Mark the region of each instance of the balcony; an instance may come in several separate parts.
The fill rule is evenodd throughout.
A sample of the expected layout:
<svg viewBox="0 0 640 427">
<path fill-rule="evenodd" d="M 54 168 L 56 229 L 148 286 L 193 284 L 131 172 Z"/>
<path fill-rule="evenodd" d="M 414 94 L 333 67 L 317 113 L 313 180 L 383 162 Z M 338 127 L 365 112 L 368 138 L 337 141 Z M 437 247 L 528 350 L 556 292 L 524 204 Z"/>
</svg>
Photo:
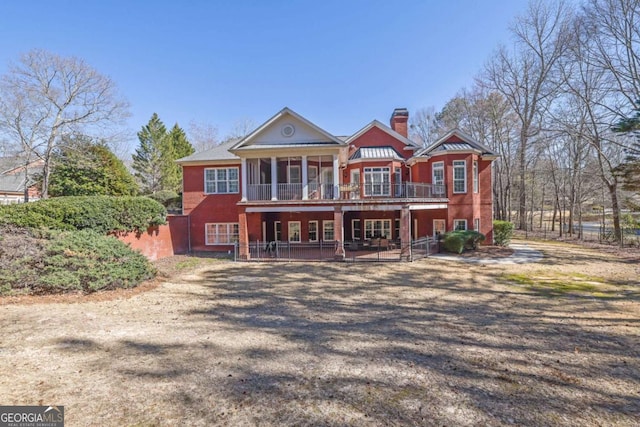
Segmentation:
<svg viewBox="0 0 640 427">
<path fill-rule="evenodd" d="M 446 189 L 444 185 L 438 185 L 423 183 L 415 183 L 408 182 L 399 184 L 381 183 L 347 184 L 338 185 L 309 183 L 305 191 L 304 185 L 299 183 L 278 183 L 275 187 L 277 193 L 274 198 L 271 184 L 247 184 L 247 201 L 292 201 L 296 200 L 305 201 L 340 200 L 383 200 L 388 199 L 392 200 L 405 199 L 411 200 L 418 199 L 441 199 L 446 198 Z"/>
</svg>

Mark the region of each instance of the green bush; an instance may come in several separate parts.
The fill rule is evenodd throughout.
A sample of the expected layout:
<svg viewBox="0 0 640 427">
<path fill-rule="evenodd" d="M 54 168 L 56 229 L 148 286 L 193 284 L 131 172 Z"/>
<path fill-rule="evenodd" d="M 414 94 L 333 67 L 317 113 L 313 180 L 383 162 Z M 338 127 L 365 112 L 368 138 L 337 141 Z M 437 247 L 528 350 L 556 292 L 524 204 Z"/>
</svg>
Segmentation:
<svg viewBox="0 0 640 427">
<path fill-rule="evenodd" d="M 447 252 L 462 253 L 464 249 L 464 245 L 465 239 L 460 233 L 456 232 L 449 232 L 444 234 L 442 242 L 444 248 Z"/>
<path fill-rule="evenodd" d="M 465 250 L 473 250 L 477 249 L 477 245 L 485 240 L 485 236 L 483 234 L 473 230 L 459 230 L 445 233 L 443 237 L 443 245 L 446 251 L 460 254 Z"/>
<path fill-rule="evenodd" d="M 120 288 L 130 288 L 155 275 L 155 269 L 143 255 L 134 251 L 115 237 L 103 235 L 90 230 L 74 231 L 54 231 L 44 235 L 36 230 L 21 230 L 0 228 L 0 236 L 5 244 L 0 254 L 0 294 L 23 293 L 35 294 L 58 293 L 77 291 L 88 293 L 100 290 Z"/>
<path fill-rule="evenodd" d="M 511 222 L 498 220 L 493 220 L 493 232 L 494 244 L 500 246 L 507 246 L 513 236 L 514 225 Z"/>
<path fill-rule="evenodd" d="M 78 196 L 76 197 L 61 197 L 48 199 L 30 203 L 4 206 L 0 206 L 0 224 L 10 224 L 22 227 L 39 228 L 46 228 L 58 230 L 81 230 L 88 229 L 100 233 L 105 233 L 115 231 L 144 231 L 150 226 L 166 223 L 166 209 L 158 202 L 146 197 L 139 197 L 125 196 L 121 197 L 101 196 Z"/>
</svg>

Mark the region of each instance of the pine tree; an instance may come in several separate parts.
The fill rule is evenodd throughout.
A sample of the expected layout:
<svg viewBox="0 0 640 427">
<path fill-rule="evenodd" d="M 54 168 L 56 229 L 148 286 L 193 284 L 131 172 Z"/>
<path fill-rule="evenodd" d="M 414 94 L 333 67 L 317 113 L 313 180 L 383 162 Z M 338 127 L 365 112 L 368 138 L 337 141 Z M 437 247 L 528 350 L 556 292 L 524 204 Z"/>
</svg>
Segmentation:
<svg viewBox="0 0 640 427">
<path fill-rule="evenodd" d="M 166 128 L 155 112 L 145 127 L 137 134 L 140 144 L 133 156 L 133 162 L 132 167 L 136 171 L 135 175 L 139 180 L 143 194 L 153 194 L 163 189 L 163 172 L 167 171 L 165 165 L 167 146 L 167 133 Z"/>
<path fill-rule="evenodd" d="M 173 191 L 177 193 L 181 193 L 182 177 L 182 168 L 175 161 L 180 158 L 193 154 L 195 150 L 191 144 L 187 139 L 186 135 L 183 129 L 176 123 L 169 133 L 162 147 L 163 164 L 162 169 L 162 189 Z"/>
<path fill-rule="evenodd" d="M 640 192 L 640 107 L 636 107 L 632 116 L 621 120 L 612 128 L 615 132 L 627 134 L 635 138 L 635 142 L 631 146 L 627 148 L 627 157 L 625 163 L 616 168 L 616 172 L 622 177 L 623 183 L 623 188 L 628 191 Z M 640 106 L 640 100 L 635 104 Z"/>
</svg>

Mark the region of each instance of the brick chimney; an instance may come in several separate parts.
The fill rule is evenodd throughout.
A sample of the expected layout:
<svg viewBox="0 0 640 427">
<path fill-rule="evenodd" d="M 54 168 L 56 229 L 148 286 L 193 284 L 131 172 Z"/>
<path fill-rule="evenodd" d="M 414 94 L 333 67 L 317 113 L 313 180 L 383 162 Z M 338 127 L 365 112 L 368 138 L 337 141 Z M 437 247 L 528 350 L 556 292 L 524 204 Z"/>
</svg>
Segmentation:
<svg viewBox="0 0 640 427">
<path fill-rule="evenodd" d="M 393 112 L 390 121 L 390 125 L 392 129 L 405 137 L 408 137 L 408 123 L 409 111 L 405 108 L 396 108 Z"/>
</svg>

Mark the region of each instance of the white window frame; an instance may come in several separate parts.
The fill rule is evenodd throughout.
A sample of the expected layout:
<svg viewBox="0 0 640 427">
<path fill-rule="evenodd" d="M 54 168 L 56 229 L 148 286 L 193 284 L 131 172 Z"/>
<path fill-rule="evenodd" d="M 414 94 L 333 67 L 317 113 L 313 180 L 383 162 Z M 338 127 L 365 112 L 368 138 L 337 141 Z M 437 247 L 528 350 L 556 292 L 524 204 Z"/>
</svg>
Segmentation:
<svg viewBox="0 0 640 427">
<path fill-rule="evenodd" d="M 274 240 L 277 241 L 281 241 L 281 236 L 282 232 L 281 221 L 274 221 Z"/>
<path fill-rule="evenodd" d="M 352 219 L 351 236 L 353 241 L 360 240 L 362 240 L 362 235 L 361 220 L 359 219 Z M 356 231 L 356 228 L 359 232 L 359 236 L 356 237 L 355 229 Z"/>
<path fill-rule="evenodd" d="M 302 183 L 301 169 L 301 165 L 288 165 L 287 170 L 287 182 L 290 184 L 298 184 Z M 295 181 L 293 180 L 294 176 L 297 180 Z M 296 173 L 295 174 L 292 172 L 296 171 Z"/>
<path fill-rule="evenodd" d="M 232 245 L 238 242 L 239 232 L 239 223 L 205 223 L 205 245 Z M 213 233 L 210 233 L 210 228 L 213 228 Z"/>
<path fill-rule="evenodd" d="M 475 231 L 480 232 L 480 218 L 475 218 L 474 221 L 474 227 Z"/>
<path fill-rule="evenodd" d="M 467 177 L 466 164 L 466 160 L 453 160 L 453 194 L 462 194 L 467 193 Z M 456 182 L 460 183 L 461 179 L 456 177 L 456 172 L 460 170 L 464 171 L 463 172 L 462 182 L 463 184 L 463 190 L 456 190 Z"/>
<path fill-rule="evenodd" d="M 432 184 L 435 185 L 444 185 L 445 180 L 444 169 L 444 162 L 440 161 L 441 162 L 437 162 L 433 163 L 432 170 Z M 436 175 L 436 171 L 440 171 L 440 175 L 439 180 Z"/>
<path fill-rule="evenodd" d="M 473 192 L 478 194 L 479 190 L 479 174 L 478 161 L 474 159 L 473 164 L 473 169 L 472 173 L 473 177 Z"/>
<path fill-rule="evenodd" d="M 456 231 L 466 231 L 467 229 L 467 220 L 465 219 L 454 219 L 453 222 L 453 230 Z M 459 224 L 463 224 L 464 226 L 464 228 L 458 228 Z"/>
<path fill-rule="evenodd" d="M 318 233 L 319 231 L 318 226 L 318 222 L 317 220 L 313 220 L 308 222 L 309 227 L 308 232 L 309 242 L 317 242 L 318 240 Z M 312 223 L 315 227 L 315 239 L 312 239 L 311 237 L 312 227 Z"/>
<path fill-rule="evenodd" d="M 294 243 L 300 243 L 301 241 L 301 222 L 299 221 L 289 221 L 288 224 L 288 241 Z M 297 236 L 295 230 L 292 230 L 293 226 L 297 226 Z M 297 239 L 294 238 L 297 237 Z"/>
<path fill-rule="evenodd" d="M 221 167 L 217 168 L 204 168 L 204 194 L 238 194 L 240 190 L 239 181 L 239 167 Z M 218 178 L 218 171 L 225 171 L 226 178 L 222 179 Z M 219 184 L 223 183 L 226 183 L 226 191 L 219 191 L 220 189 Z M 229 177 L 230 171 L 234 171 L 236 178 L 231 180 Z M 212 186 L 214 191 L 209 191 L 208 184 Z M 233 185 L 235 191 L 231 189 Z M 210 172 L 213 176 L 209 176 Z"/>
<path fill-rule="evenodd" d="M 390 167 L 366 167 L 363 169 L 364 177 L 364 196 L 390 196 L 391 185 L 390 174 Z M 380 181 L 376 182 L 374 177 L 379 177 Z M 376 186 L 380 187 L 380 191 L 375 191 Z"/>
<path fill-rule="evenodd" d="M 322 224 L 323 226 L 323 241 L 335 241 L 335 229 L 334 220 L 324 220 Z M 327 232 L 329 231 L 329 227 L 331 232 L 331 237 L 327 239 Z"/>
<path fill-rule="evenodd" d="M 380 232 L 380 236 L 383 238 L 391 239 L 392 229 L 391 223 L 391 219 L 364 219 L 364 231 L 365 239 L 369 239 L 373 238 L 376 234 L 377 228 Z M 376 227 L 378 225 L 381 227 Z"/>
</svg>

